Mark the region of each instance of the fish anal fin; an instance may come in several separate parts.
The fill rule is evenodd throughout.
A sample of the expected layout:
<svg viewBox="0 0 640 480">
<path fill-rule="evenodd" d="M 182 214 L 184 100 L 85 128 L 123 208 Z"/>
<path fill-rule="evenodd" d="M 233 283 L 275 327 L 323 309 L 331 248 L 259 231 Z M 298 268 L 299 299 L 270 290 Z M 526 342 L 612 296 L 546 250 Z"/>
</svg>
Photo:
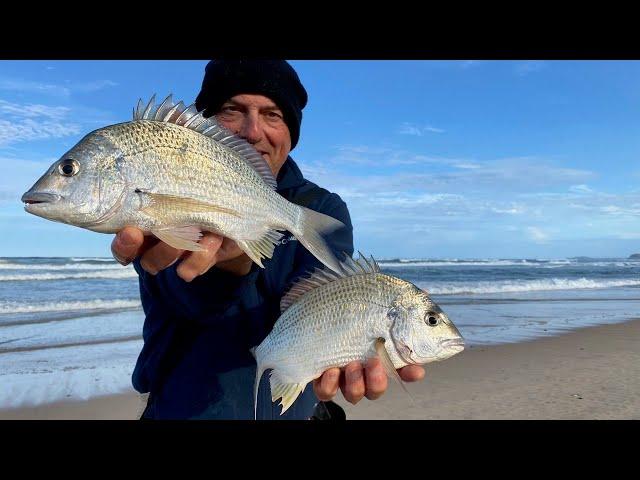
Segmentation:
<svg viewBox="0 0 640 480">
<path fill-rule="evenodd" d="M 304 390 L 308 382 L 292 383 L 287 383 L 276 370 L 272 370 L 270 378 L 270 383 L 272 395 L 272 401 L 275 402 L 279 398 L 281 398 L 281 402 L 282 408 L 281 415 L 285 413 Z"/>
<path fill-rule="evenodd" d="M 195 226 L 179 226 L 177 227 L 172 227 L 152 230 L 152 233 L 163 242 L 177 249 L 192 251 L 201 251 L 206 250 L 198 242 L 202 235 L 201 230 Z"/>
<path fill-rule="evenodd" d="M 241 249 L 258 265 L 263 268 L 262 259 L 265 258 L 272 258 L 275 246 L 283 235 L 280 232 L 270 229 L 260 238 L 256 240 L 236 240 L 236 242 Z"/>
</svg>

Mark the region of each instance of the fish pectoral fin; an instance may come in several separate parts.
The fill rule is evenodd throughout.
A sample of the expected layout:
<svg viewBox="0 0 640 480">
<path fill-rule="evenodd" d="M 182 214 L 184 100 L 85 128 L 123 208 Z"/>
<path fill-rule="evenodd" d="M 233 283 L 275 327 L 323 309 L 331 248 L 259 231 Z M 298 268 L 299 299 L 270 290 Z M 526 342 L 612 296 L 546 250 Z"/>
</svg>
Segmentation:
<svg viewBox="0 0 640 480">
<path fill-rule="evenodd" d="M 270 383 L 272 399 L 273 402 L 277 401 L 278 397 L 282 399 L 280 403 L 282 406 L 282 410 L 280 415 L 284 414 L 304 390 L 308 382 L 294 383 L 286 383 L 281 377 L 276 370 L 271 370 Z"/>
<path fill-rule="evenodd" d="M 202 233 L 199 227 L 195 226 L 179 226 L 160 229 L 156 229 L 151 231 L 155 236 L 165 243 L 177 249 L 192 251 L 204 251 L 205 249 L 197 242 L 202 237 Z"/>
<path fill-rule="evenodd" d="M 148 205 L 140 210 L 152 216 L 159 216 L 166 215 L 166 210 L 178 210 L 186 212 L 209 213 L 211 212 L 224 213 L 240 218 L 240 213 L 235 210 L 199 200 L 191 198 L 167 194 L 155 193 L 139 190 L 135 191 L 140 195 L 144 195 L 150 200 Z"/>
<path fill-rule="evenodd" d="M 276 245 L 283 235 L 283 234 L 275 230 L 269 229 L 262 237 L 257 240 L 236 240 L 236 242 L 241 249 L 258 265 L 263 268 L 262 258 L 271 258 Z"/>
<path fill-rule="evenodd" d="M 412 397 L 398 373 L 386 349 L 385 344 L 385 339 L 381 337 L 375 340 L 375 349 L 388 376 L 393 377 L 412 400 L 414 399 Z"/>
</svg>

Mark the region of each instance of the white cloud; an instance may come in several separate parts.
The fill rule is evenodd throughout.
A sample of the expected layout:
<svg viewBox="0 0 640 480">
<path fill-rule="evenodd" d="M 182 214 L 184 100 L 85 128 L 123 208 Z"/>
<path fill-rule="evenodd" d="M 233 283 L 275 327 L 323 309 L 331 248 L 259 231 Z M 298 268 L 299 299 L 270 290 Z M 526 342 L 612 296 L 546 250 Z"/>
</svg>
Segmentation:
<svg viewBox="0 0 640 480">
<path fill-rule="evenodd" d="M 463 169 L 472 169 L 479 168 L 481 165 L 470 160 L 466 159 L 439 157 L 419 154 L 401 149 L 396 149 L 388 147 L 378 147 L 362 145 L 341 145 L 333 148 L 338 151 L 338 155 L 316 162 L 306 163 L 305 166 L 317 167 L 321 166 L 325 169 L 331 165 L 335 167 L 342 168 L 347 164 L 375 166 L 380 167 L 407 165 L 415 165 L 438 164 Z"/>
<path fill-rule="evenodd" d="M 431 194 L 427 193 L 415 195 L 406 193 L 402 191 L 388 191 L 371 195 L 367 197 L 367 201 L 379 206 L 408 207 L 415 208 L 428 207 L 437 204 L 445 205 L 447 208 L 451 209 L 454 203 L 458 203 L 464 200 L 463 196 L 452 194 Z M 361 197 L 365 197 L 363 194 Z"/>
<path fill-rule="evenodd" d="M 41 116 L 56 120 L 59 120 L 66 116 L 69 112 L 71 108 L 59 106 L 50 106 L 39 104 L 17 104 L 0 99 L 0 111 L 1 113 L 18 117 L 32 118 Z"/>
<path fill-rule="evenodd" d="M 343 153 L 362 154 L 377 155 L 386 154 L 393 151 L 389 148 L 381 147 L 375 147 L 364 145 L 355 145 L 353 146 L 340 146 L 336 147 L 338 151 Z"/>
<path fill-rule="evenodd" d="M 501 231 L 500 242 L 519 242 L 525 239 L 532 245 L 548 245 L 552 242 L 573 241 L 577 239 L 616 239 L 621 235 L 635 232 L 640 213 L 640 192 L 598 193 L 591 184 L 597 177 L 593 171 L 567 167 L 545 158 L 526 156 L 478 161 L 459 158 L 441 158 L 388 147 L 343 145 L 336 157 L 301 163 L 302 172 L 311 180 L 340 195 L 348 204 L 358 236 L 365 238 L 410 238 L 412 232 L 446 232 L 447 236 L 464 231 L 473 233 L 478 241 L 483 241 Z M 412 240 L 416 244 L 435 241 L 435 235 L 428 238 Z M 343 161 L 348 152 L 352 162 Z M 587 223 L 595 224 L 599 228 L 587 227 Z"/>
<path fill-rule="evenodd" d="M 61 106 L 50 106 L 39 104 L 21 104 L 0 100 L 0 111 L 3 117 L 0 121 L 0 146 L 5 146 L 14 143 L 29 141 L 64 137 L 80 133 L 81 129 L 80 125 L 70 122 L 66 118 L 70 112 L 69 108 Z"/>
<path fill-rule="evenodd" d="M 461 169 L 476 169 L 481 168 L 481 165 L 476 163 L 464 162 L 459 162 L 461 163 L 457 163 L 451 164 L 455 167 Z"/>
<path fill-rule="evenodd" d="M 527 232 L 532 240 L 536 243 L 542 244 L 543 243 L 547 243 L 549 239 L 549 235 L 547 234 L 537 227 L 529 226 L 527 228 Z"/>
<path fill-rule="evenodd" d="M 408 135 L 419 136 L 423 136 L 425 132 L 441 133 L 445 130 L 438 128 L 428 125 L 420 126 L 416 125 L 406 122 L 405 122 L 399 127 L 398 132 L 399 134 Z"/>
<path fill-rule="evenodd" d="M 623 205 L 621 206 L 615 205 L 611 205 L 601 206 L 599 210 L 603 213 L 614 216 L 640 216 L 640 204 Z"/>
<path fill-rule="evenodd" d="M 31 119 L 26 119 L 17 123 L 0 120 L 0 146 L 18 142 L 58 138 L 77 134 L 81 132 L 80 126 L 75 124 L 68 124 L 49 122 L 37 122 Z"/>
<path fill-rule="evenodd" d="M 91 82 L 76 84 L 71 86 L 72 91 L 79 91 L 84 93 L 93 92 L 106 88 L 110 87 L 114 87 L 119 85 L 118 83 L 110 80 L 97 80 Z"/>
<path fill-rule="evenodd" d="M 47 94 L 57 96 L 68 97 L 70 94 L 70 89 L 62 86 L 33 81 L 22 80 L 7 78 L 0 78 L 0 90 L 18 91 L 22 93 L 32 93 Z"/>
<path fill-rule="evenodd" d="M 68 97 L 74 92 L 88 93 L 119 85 L 118 83 L 108 79 L 76 83 L 70 83 L 67 85 L 58 85 L 35 81 L 10 78 L 0 78 L 0 90 L 14 91 L 22 93 L 31 93 L 44 94 L 62 97 Z"/>
<path fill-rule="evenodd" d="M 421 131 L 418 127 L 411 125 L 407 124 L 404 124 L 399 128 L 398 133 L 400 134 L 413 135 L 418 136 L 422 136 L 422 132 Z"/>
<path fill-rule="evenodd" d="M 637 230 L 637 218 L 640 214 L 640 192 L 623 194 L 583 193 L 543 193 L 532 191 L 526 181 L 508 184 L 509 189 L 505 189 L 506 182 L 499 176 L 490 184 L 487 177 L 478 177 L 475 170 L 445 174 L 426 174 L 401 171 L 385 174 L 349 174 L 331 165 L 324 165 L 322 169 L 315 170 L 311 180 L 340 195 L 349 207 L 358 240 L 376 238 L 383 243 L 396 239 L 411 239 L 412 245 L 439 245 L 439 231 L 446 245 L 451 245 L 451 238 L 464 233 L 472 236 L 474 242 L 486 242 L 488 238 L 494 238 L 497 243 L 516 244 L 526 238 L 532 245 L 544 246 L 556 242 L 595 239 L 617 239 L 634 234 Z M 549 177 L 556 173 L 554 166 L 537 164 L 540 178 Z M 415 238 L 415 233 L 432 233 L 426 237 Z M 479 185 L 475 182 L 478 178 L 485 179 L 487 184 Z M 636 208 L 636 217 L 624 215 Z M 576 172 L 564 172 L 571 180 Z M 301 165 L 305 176 L 309 175 L 308 169 Z M 566 187 L 582 183 L 567 182 Z M 599 228 L 587 227 L 587 223 L 595 224 Z M 559 178 L 548 178 L 551 184 Z"/>
<path fill-rule="evenodd" d="M 593 193 L 593 190 L 588 187 L 587 185 L 581 184 L 579 185 L 574 185 L 569 187 L 569 190 L 574 193 Z"/>
<path fill-rule="evenodd" d="M 329 170 L 334 177 L 336 173 L 342 173 L 351 166 L 358 165 L 380 168 L 407 166 L 403 173 L 409 186 L 415 184 L 435 186 L 439 189 L 450 188 L 496 189 L 500 191 L 530 191 L 546 185 L 580 185 L 594 178 L 595 174 L 590 171 L 556 166 L 548 160 L 532 156 L 505 158 L 480 162 L 470 159 L 432 156 L 389 147 L 361 146 L 342 146 L 336 147 L 339 153 L 335 156 L 303 164 L 312 167 Z M 420 172 L 410 173 L 410 167 L 426 167 L 431 165 L 438 166 L 437 170 L 424 168 Z M 421 173 L 432 171 L 436 173 Z"/>
<path fill-rule="evenodd" d="M 524 158 L 494 160 L 475 165 L 475 168 L 455 169 L 461 163 L 467 163 L 459 159 L 448 159 L 431 157 L 400 152 L 381 156 L 353 154 L 340 156 L 302 165 L 304 173 L 313 170 L 312 180 L 364 191 L 412 190 L 433 193 L 475 193 L 484 192 L 492 197 L 510 196 L 512 201 L 514 192 L 520 195 L 534 197 L 545 196 L 535 190 L 548 186 L 567 184 L 571 185 L 593 177 L 593 173 L 583 170 L 560 168 L 541 160 Z M 376 170 L 364 175 L 349 173 L 349 168 L 355 165 L 376 166 Z M 407 168 L 395 168 L 404 164 Z M 435 168 L 423 168 L 433 164 Z M 539 202 L 538 198 L 529 201 Z M 555 198 L 557 194 L 550 194 Z"/>
<path fill-rule="evenodd" d="M 491 210 L 496 213 L 500 214 L 519 215 L 525 213 L 525 209 L 523 206 L 519 205 L 514 205 L 512 204 L 511 206 L 504 208 L 506 207 L 491 207 Z"/>
<path fill-rule="evenodd" d="M 618 214 L 622 212 L 622 210 L 620 207 L 612 205 L 608 205 L 608 206 L 601 207 L 600 209 L 602 212 L 607 213 Z"/>
</svg>

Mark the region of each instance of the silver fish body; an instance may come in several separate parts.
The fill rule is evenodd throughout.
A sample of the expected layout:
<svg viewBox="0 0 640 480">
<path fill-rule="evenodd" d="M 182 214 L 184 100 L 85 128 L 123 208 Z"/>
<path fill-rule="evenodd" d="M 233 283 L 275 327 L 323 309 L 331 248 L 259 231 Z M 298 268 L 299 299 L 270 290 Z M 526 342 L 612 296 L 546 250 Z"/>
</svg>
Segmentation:
<svg viewBox="0 0 640 480">
<path fill-rule="evenodd" d="M 294 286 L 282 301 L 283 312 L 270 333 L 253 352 L 258 364 L 256 386 L 263 371 L 271 368 L 271 389 L 273 402 L 282 397 L 283 414 L 309 383 L 331 367 L 342 367 L 354 361 L 364 362 L 369 358 L 378 354 L 390 375 L 397 375 L 394 370 L 410 364 L 423 364 L 448 358 L 464 350 L 464 341 L 456 327 L 429 295 L 409 282 L 380 272 L 375 261 L 368 262 L 362 258 L 357 261 L 348 259 L 342 266 L 343 273 L 337 274 L 321 270 Z"/>
<path fill-rule="evenodd" d="M 337 261 L 320 235 L 342 227 L 342 223 L 330 217 L 289 202 L 275 191 L 276 182 L 266 162 L 251 145 L 217 125 L 214 119 L 206 119 L 193 108 L 171 102 L 169 96 L 161 105 L 155 106 L 152 101 L 144 109 L 139 105 L 132 121 L 101 128 L 87 135 L 48 170 L 23 197 L 28 212 L 50 219 L 104 233 L 114 233 L 128 225 L 135 226 L 177 248 L 196 251 L 201 249 L 197 242 L 203 231 L 211 231 L 232 239 L 261 267 L 261 258 L 271 258 L 275 246 L 282 235 L 279 231 L 289 231 L 323 263 L 333 269 L 338 269 Z"/>
</svg>

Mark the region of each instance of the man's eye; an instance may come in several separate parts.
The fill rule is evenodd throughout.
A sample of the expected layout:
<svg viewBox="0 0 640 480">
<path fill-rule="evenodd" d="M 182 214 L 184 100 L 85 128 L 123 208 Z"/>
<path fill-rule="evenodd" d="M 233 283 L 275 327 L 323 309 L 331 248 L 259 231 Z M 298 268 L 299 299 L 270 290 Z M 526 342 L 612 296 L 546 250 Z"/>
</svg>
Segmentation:
<svg viewBox="0 0 640 480">
<path fill-rule="evenodd" d="M 273 111 L 269 111 L 271 112 L 267 112 L 267 117 L 270 119 L 283 119 L 282 113 L 281 115 L 280 113 Z"/>
</svg>

